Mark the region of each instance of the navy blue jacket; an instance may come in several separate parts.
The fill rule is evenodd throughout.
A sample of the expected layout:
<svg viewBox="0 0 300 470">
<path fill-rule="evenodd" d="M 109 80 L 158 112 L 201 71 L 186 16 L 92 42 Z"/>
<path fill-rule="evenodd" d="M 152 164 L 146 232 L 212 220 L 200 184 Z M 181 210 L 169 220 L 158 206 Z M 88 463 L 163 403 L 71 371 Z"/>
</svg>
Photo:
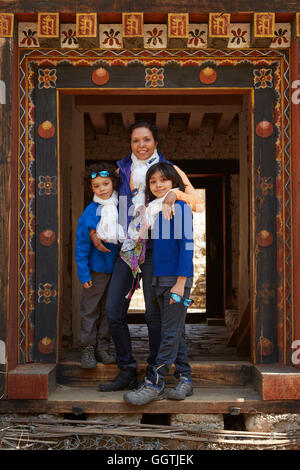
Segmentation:
<svg viewBox="0 0 300 470">
<path fill-rule="evenodd" d="M 156 219 L 153 230 L 153 276 L 180 276 L 189 277 L 193 276 L 193 222 L 192 211 L 188 205 L 182 201 L 176 201 L 175 206 L 175 216 L 169 221 L 163 218 L 161 211 Z"/>
<path fill-rule="evenodd" d="M 100 204 L 96 203 L 93 200 L 85 209 L 79 219 L 76 234 L 75 257 L 77 265 L 77 271 L 80 282 L 83 283 L 88 282 L 91 278 L 90 272 L 94 271 L 102 273 L 112 273 L 115 261 L 118 254 L 118 249 L 117 245 L 110 243 L 106 243 L 105 246 L 112 251 L 109 253 L 105 253 L 98 250 L 93 244 L 90 237 L 90 230 L 95 229 L 100 220 L 101 216 L 97 214 Z"/>
</svg>

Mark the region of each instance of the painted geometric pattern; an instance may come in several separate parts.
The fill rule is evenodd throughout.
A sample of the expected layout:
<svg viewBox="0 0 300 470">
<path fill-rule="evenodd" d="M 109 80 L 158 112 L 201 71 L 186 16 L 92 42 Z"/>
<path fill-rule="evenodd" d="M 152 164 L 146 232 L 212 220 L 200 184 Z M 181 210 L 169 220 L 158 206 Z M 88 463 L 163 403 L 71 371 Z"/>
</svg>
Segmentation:
<svg viewBox="0 0 300 470">
<path fill-rule="evenodd" d="M 124 48 L 122 32 L 122 24 L 99 24 L 99 34 L 98 47 L 105 49 L 119 49 Z M 168 28 L 166 24 L 144 24 L 144 49 L 158 49 L 167 48 L 168 42 Z M 250 32 L 251 27 L 250 23 L 232 23 L 230 26 L 230 36 L 228 40 L 227 47 L 236 49 L 247 48 L 251 47 Z M 38 35 L 37 23 L 27 23 L 23 22 L 18 24 L 18 41 L 19 47 L 26 48 L 39 48 L 40 46 Z M 189 29 L 187 47 L 195 49 L 204 48 L 208 48 L 208 24 L 204 23 L 189 23 Z M 80 41 L 76 34 L 76 23 L 62 23 L 60 26 L 60 36 L 59 40 L 61 48 L 76 49 L 80 47 Z M 275 23 L 275 33 L 269 48 L 288 48 L 291 44 L 291 23 Z"/>
<path fill-rule="evenodd" d="M 97 71 L 93 80 L 89 79 L 90 87 L 115 87 L 120 73 L 128 74 L 132 67 L 127 69 L 128 64 L 135 63 L 139 86 L 169 88 L 169 76 L 175 65 L 184 73 L 190 67 L 188 77 L 194 76 L 193 88 L 214 87 L 231 87 L 230 79 L 222 78 L 223 66 L 237 67 L 241 63 L 249 66 L 248 87 L 253 89 L 257 99 L 266 93 L 273 97 L 275 112 L 267 120 L 263 117 L 255 123 L 253 148 L 255 196 L 253 203 L 255 230 L 253 269 L 255 286 L 252 299 L 255 335 L 256 362 L 266 362 L 276 347 L 274 340 L 264 328 L 266 322 L 270 324 L 270 315 L 277 331 L 279 361 L 288 363 L 292 338 L 292 280 L 291 261 L 292 257 L 290 148 L 289 143 L 289 68 L 288 55 L 278 50 L 213 50 L 175 50 L 159 51 L 95 50 L 36 50 L 24 51 L 20 60 L 20 210 L 19 215 L 20 237 L 19 280 L 20 291 L 19 304 L 19 362 L 33 361 L 34 314 L 35 306 L 48 308 L 57 302 L 57 286 L 47 279 L 43 284 L 48 286 L 47 295 L 39 296 L 35 293 L 34 272 L 35 241 L 36 235 L 34 231 L 35 181 L 37 177 L 44 193 L 38 197 L 57 198 L 55 174 L 36 174 L 34 129 L 36 111 L 34 97 L 34 70 L 49 69 L 48 79 L 56 77 L 50 87 L 41 89 L 39 93 L 55 93 L 55 85 L 60 78 L 59 63 L 86 68 L 85 74 L 91 77 L 92 71 Z M 270 255 L 270 250 L 275 250 L 276 267 L 272 272 L 276 278 L 270 279 L 256 278 L 264 259 Z M 268 174 L 263 149 L 274 144 L 276 159 Z M 276 212 L 276 223 L 274 228 L 264 226 L 264 214 Z M 51 127 L 48 122 L 43 132 L 50 132 Z M 55 340 L 46 332 L 44 338 Z M 37 302 L 38 298 L 47 299 L 47 302 Z M 275 208 L 268 209 L 268 204 L 275 204 Z M 70 77 L 77 75 L 71 69 Z M 74 83 L 73 88 L 84 86 Z M 279 318 L 274 324 L 274 314 Z M 276 308 L 271 308 L 276 301 Z"/>
</svg>

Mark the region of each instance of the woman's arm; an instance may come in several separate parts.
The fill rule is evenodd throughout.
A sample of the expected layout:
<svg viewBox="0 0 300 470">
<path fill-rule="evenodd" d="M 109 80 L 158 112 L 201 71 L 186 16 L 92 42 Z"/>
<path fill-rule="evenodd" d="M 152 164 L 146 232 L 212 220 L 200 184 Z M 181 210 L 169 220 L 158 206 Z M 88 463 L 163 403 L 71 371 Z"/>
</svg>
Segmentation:
<svg viewBox="0 0 300 470">
<path fill-rule="evenodd" d="M 177 172 L 181 177 L 186 187 L 185 186 L 185 191 L 183 192 L 179 190 L 173 190 L 176 194 L 178 200 L 181 200 L 187 203 L 192 209 L 192 211 L 196 212 L 200 212 L 202 207 L 202 201 L 200 196 L 197 192 L 184 172 L 178 167 L 174 165 L 174 167 Z"/>
</svg>

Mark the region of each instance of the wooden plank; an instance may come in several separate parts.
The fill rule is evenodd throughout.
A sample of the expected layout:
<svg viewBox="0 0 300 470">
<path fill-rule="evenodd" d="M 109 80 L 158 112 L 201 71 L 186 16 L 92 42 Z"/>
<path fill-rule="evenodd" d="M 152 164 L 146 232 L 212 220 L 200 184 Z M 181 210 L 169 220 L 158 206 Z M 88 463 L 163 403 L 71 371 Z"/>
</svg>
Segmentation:
<svg viewBox="0 0 300 470">
<path fill-rule="evenodd" d="M 130 126 L 134 124 L 135 120 L 135 115 L 133 111 L 129 112 L 124 111 L 123 113 L 122 111 L 122 116 L 123 124 L 125 128 L 129 128 Z M 112 110 L 111 112 L 113 112 Z M 115 112 L 117 112 L 116 110 Z"/>
<path fill-rule="evenodd" d="M 207 104 L 203 105 L 177 105 L 171 104 L 161 105 L 137 104 L 125 105 L 121 103 L 119 104 L 108 105 L 96 104 L 96 100 L 94 104 L 77 104 L 76 106 L 79 111 L 90 113 L 98 107 L 104 113 L 122 113 L 124 125 L 126 121 L 130 122 L 134 121 L 134 113 L 161 113 L 165 114 L 176 113 L 195 113 L 201 117 L 204 113 L 223 114 L 227 114 L 224 118 L 224 122 L 232 120 L 235 114 L 239 113 L 241 109 L 241 105 L 224 105 L 220 104 L 210 105 Z"/>
<path fill-rule="evenodd" d="M 0 178 L 0 203 L 1 207 L 0 228 L 0 268 L 1 272 L 0 295 L 0 340 L 1 344 L 0 371 L 0 398 L 5 395 L 6 384 L 7 350 L 8 311 L 9 305 L 8 299 L 9 289 L 9 269 L 10 229 L 10 221 L 11 201 L 9 196 L 11 193 L 11 172 L 12 150 L 12 83 L 11 78 L 13 74 L 13 43 L 12 39 L 0 38 L 0 66 L 1 88 L 0 121 L 0 161 L 1 165 Z M 15 279 L 11 278 L 11 288 L 17 284 Z"/>
<path fill-rule="evenodd" d="M 204 387 L 208 387 L 212 385 L 219 386 L 227 385 L 242 386 L 253 383 L 253 365 L 247 362 L 231 361 L 203 361 L 199 363 L 191 360 L 192 378 L 195 383 Z M 100 382 L 105 382 L 110 380 L 118 374 L 118 369 L 116 364 L 106 365 L 99 363 L 95 369 L 88 370 L 82 369 L 79 362 L 60 362 L 57 366 L 57 379 L 58 383 L 71 386 L 79 386 L 88 387 L 92 384 L 96 385 Z M 146 367 L 146 363 L 140 363 L 138 369 L 139 380 L 142 381 L 145 374 Z M 167 378 L 168 383 L 174 383 L 174 368 L 173 365 Z"/>
<path fill-rule="evenodd" d="M 232 123 L 233 120 L 237 112 L 234 111 L 229 109 L 225 109 L 223 113 L 221 115 L 217 123 L 215 131 L 218 134 L 226 132 Z"/>
<path fill-rule="evenodd" d="M 97 134 L 102 133 L 100 134 L 107 133 L 107 124 L 106 120 L 105 113 L 100 110 L 91 110 L 89 114 L 92 123 L 96 133 Z"/>
<path fill-rule="evenodd" d="M 170 0 L 167 5 L 167 11 L 174 12 L 180 12 L 199 13 L 200 9 L 203 13 L 229 11 L 241 12 L 243 16 L 247 12 L 262 11 L 262 4 L 260 0 L 253 0 L 248 4 L 241 0 L 231 1 L 233 0 L 218 0 L 209 3 L 203 8 L 199 8 L 199 3 L 195 0 L 189 2 L 188 7 L 179 0 Z M 76 0 L 69 0 L 63 3 L 59 0 L 55 0 L 51 2 L 51 11 L 55 11 L 67 13 L 70 12 L 88 12 L 95 11 L 108 12 L 132 11 L 132 0 L 120 0 L 114 4 L 109 0 L 102 0 L 100 9 L 99 0 L 89 0 L 80 3 Z M 45 12 L 49 11 L 49 5 L 42 0 L 18 0 L 14 1 L 8 0 L 3 0 L 1 3 L 0 11 L 5 12 L 19 13 L 24 12 Z M 147 12 L 166 13 L 166 4 L 160 0 L 137 0 L 134 4 L 135 11 Z M 294 12 L 298 9 L 296 3 L 293 1 L 283 4 L 281 0 L 266 0 L 263 5 L 263 11 L 280 12 Z"/>
<path fill-rule="evenodd" d="M 192 111 L 189 118 L 187 132 L 190 133 L 194 133 L 199 132 L 199 131 L 201 127 L 205 112 L 199 112 L 201 111 L 196 112 Z"/>
<path fill-rule="evenodd" d="M 56 387 L 56 366 L 52 364 L 27 364 L 18 366 L 8 374 L 8 399 L 48 399 L 50 393 L 54 391 Z"/>
<path fill-rule="evenodd" d="M 278 364 L 255 366 L 255 382 L 256 390 L 260 393 L 263 400 L 300 400 L 300 371 L 290 366 L 282 366 Z"/>
<path fill-rule="evenodd" d="M 168 127 L 169 119 L 169 112 L 158 112 L 156 115 L 156 126 L 158 129 L 158 130 L 163 132 L 167 131 Z"/>
<path fill-rule="evenodd" d="M 227 387 L 195 388 L 193 396 L 187 398 L 183 401 L 164 400 L 153 402 L 143 406 L 136 406 L 125 403 L 123 399 L 124 391 L 106 393 L 97 391 L 97 387 L 76 387 L 58 386 L 56 390 L 50 394 L 48 400 L 0 400 L 0 413 L 41 413 L 55 414 L 68 413 L 126 414 L 153 413 L 158 414 L 162 413 L 175 414 L 181 413 L 196 414 L 204 413 L 219 414 L 230 414 L 237 411 L 242 414 L 273 413 L 300 413 L 300 400 L 288 401 L 284 400 L 274 401 L 261 401 L 259 394 L 250 388 L 238 387 Z"/>
</svg>

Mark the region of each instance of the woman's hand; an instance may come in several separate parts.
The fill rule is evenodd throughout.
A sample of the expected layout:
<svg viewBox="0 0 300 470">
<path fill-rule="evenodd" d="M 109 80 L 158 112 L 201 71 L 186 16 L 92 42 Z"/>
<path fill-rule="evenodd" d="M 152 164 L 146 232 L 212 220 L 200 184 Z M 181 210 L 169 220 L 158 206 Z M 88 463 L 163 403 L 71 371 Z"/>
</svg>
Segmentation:
<svg viewBox="0 0 300 470">
<path fill-rule="evenodd" d="M 174 286 L 170 289 L 170 294 L 174 293 L 178 295 L 182 298 L 183 298 L 186 281 L 187 278 L 185 277 L 179 276 Z M 171 297 L 170 300 L 169 304 L 177 303 Z"/>
<path fill-rule="evenodd" d="M 164 218 L 168 220 L 171 220 L 173 217 L 175 213 L 175 209 L 174 204 L 177 199 L 176 193 L 174 191 L 170 191 L 167 195 L 162 205 L 162 213 Z"/>
<path fill-rule="evenodd" d="M 84 283 L 83 282 L 83 287 L 87 289 L 88 288 L 92 287 L 92 280 L 91 280 L 89 281 L 88 281 Z"/>
<path fill-rule="evenodd" d="M 105 240 L 101 240 L 100 238 L 95 231 L 91 233 L 90 232 L 90 236 L 92 241 L 94 245 L 99 251 L 104 252 L 112 252 L 102 243 L 106 241 Z"/>
</svg>

